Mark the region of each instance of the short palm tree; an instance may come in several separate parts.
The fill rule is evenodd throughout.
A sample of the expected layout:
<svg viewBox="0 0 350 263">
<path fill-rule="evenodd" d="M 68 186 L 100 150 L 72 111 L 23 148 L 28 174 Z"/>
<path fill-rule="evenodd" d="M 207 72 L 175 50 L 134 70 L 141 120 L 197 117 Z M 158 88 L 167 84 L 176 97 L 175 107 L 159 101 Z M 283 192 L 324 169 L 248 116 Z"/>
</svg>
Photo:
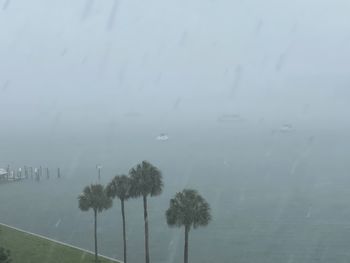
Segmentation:
<svg viewBox="0 0 350 263">
<path fill-rule="evenodd" d="M 134 198 L 139 197 L 143 197 L 144 215 L 145 241 L 145 262 L 148 263 L 150 262 L 149 249 L 149 235 L 148 222 L 147 199 L 148 196 L 156 196 L 161 194 L 163 186 L 162 177 L 161 171 L 150 163 L 146 161 L 141 162 L 143 163 L 138 164 L 133 168 L 129 171 L 131 182 L 130 195 Z"/>
<path fill-rule="evenodd" d="M 181 192 L 177 193 L 174 198 L 170 200 L 170 206 L 166 213 L 167 224 L 170 226 L 185 227 L 185 234 L 184 257 L 184 263 L 188 263 L 188 237 L 191 227 L 196 228 L 199 226 L 207 226 L 211 219 L 210 207 L 203 197 L 195 190 L 190 189 L 186 189 Z"/>
<path fill-rule="evenodd" d="M 127 255 L 126 234 L 125 213 L 124 207 L 124 203 L 130 196 L 129 194 L 130 190 L 131 182 L 129 177 L 125 175 L 121 175 L 119 176 L 115 176 L 112 180 L 107 186 L 106 191 L 107 189 L 107 195 L 112 198 L 113 198 L 117 197 L 121 202 L 121 207 L 123 226 L 123 232 L 124 252 L 124 263 L 127 263 Z"/>
<path fill-rule="evenodd" d="M 92 209 L 94 213 L 94 233 L 95 253 L 95 262 L 99 261 L 98 260 L 97 236 L 97 214 L 111 207 L 112 205 L 112 199 L 108 197 L 104 188 L 101 184 L 94 184 L 85 187 L 82 193 L 78 196 L 79 204 L 79 208 L 83 211 L 88 211 Z"/>
</svg>

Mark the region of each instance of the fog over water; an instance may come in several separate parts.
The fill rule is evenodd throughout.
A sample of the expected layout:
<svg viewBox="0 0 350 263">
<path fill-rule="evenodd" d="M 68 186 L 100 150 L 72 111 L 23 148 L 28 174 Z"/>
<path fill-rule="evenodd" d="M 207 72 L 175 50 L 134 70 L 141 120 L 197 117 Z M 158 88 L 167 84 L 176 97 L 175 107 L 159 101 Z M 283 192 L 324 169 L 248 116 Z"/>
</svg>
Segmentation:
<svg viewBox="0 0 350 263">
<path fill-rule="evenodd" d="M 350 2 L 346 0 L 321 1 L 243 0 L 180 0 L 176 1 L 112 0 L 101 1 L 87 0 L 0 0 L 0 167 L 49 166 L 53 175 L 60 166 L 63 178 L 0 185 L 0 199 L 9 201 L 0 204 L 0 221 L 89 249 L 93 248 L 93 216 L 79 211 L 77 197 L 84 186 L 97 181 L 96 164 L 102 164 L 102 182 L 107 183 L 116 173 L 127 173 L 130 167 L 143 160 L 149 160 L 163 171 L 165 188 L 162 196 L 149 199 L 151 262 L 181 262 L 183 250 L 183 230 L 168 228 L 164 215 L 172 195 L 186 187 L 198 189 L 212 207 L 213 220 L 208 227 L 193 231 L 190 236 L 190 262 L 277 262 L 344 262 L 349 258 L 350 186 L 350 142 L 349 138 L 350 86 Z M 101 253 L 122 259 L 122 250 L 120 205 L 116 199 L 112 209 L 100 214 L 98 231 Z M 130 262 L 143 262 L 143 215 L 141 199 L 126 202 L 129 254 Z M 157 141 L 155 137 L 164 132 L 170 137 L 168 141 Z"/>
</svg>

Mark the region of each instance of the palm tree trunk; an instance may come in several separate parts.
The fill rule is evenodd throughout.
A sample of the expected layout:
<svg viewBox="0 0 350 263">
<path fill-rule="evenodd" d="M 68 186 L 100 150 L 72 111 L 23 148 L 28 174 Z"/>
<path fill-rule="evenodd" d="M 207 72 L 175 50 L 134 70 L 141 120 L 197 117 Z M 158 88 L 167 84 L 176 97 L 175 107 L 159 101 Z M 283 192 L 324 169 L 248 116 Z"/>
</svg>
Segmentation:
<svg viewBox="0 0 350 263">
<path fill-rule="evenodd" d="M 97 211 L 98 210 L 94 209 L 94 235 L 95 251 L 95 262 L 97 263 L 98 261 L 98 254 L 97 239 Z"/>
<path fill-rule="evenodd" d="M 145 196 L 143 196 L 144 214 L 145 233 L 145 263 L 149 263 L 150 262 L 149 249 L 149 239 L 148 222 L 147 204 L 147 197 Z"/>
<path fill-rule="evenodd" d="M 185 226 L 185 237 L 184 252 L 184 263 L 188 263 L 188 237 L 190 228 L 189 226 Z"/>
<path fill-rule="evenodd" d="M 124 250 L 124 263 L 127 263 L 127 250 L 126 237 L 126 233 L 125 218 L 124 201 L 125 200 L 121 200 L 122 215 L 123 225 L 123 234 Z"/>
</svg>

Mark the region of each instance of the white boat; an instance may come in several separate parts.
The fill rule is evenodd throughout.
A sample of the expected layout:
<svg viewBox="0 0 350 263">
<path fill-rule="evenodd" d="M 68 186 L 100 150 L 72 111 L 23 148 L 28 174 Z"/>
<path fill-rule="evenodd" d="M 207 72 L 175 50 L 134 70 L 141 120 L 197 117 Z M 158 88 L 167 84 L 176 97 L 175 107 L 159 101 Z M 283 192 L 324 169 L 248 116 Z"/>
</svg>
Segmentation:
<svg viewBox="0 0 350 263">
<path fill-rule="evenodd" d="M 0 176 L 2 176 L 7 175 L 7 171 L 5 169 L 1 168 L 0 169 Z"/>
<path fill-rule="evenodd" d="M 156 140 L 163 141 L 167 141 L 169 138 L 170 137 L 166 134 L 162 133 L 156 137 Z"/>
<path fill-rule="evenodd" d="M 280 132 L 285 133 L 292 131 L 293 129 L 292 125 L 288 124 L 285 124 L 281 126 L 280 131 Z"/>
</svg>

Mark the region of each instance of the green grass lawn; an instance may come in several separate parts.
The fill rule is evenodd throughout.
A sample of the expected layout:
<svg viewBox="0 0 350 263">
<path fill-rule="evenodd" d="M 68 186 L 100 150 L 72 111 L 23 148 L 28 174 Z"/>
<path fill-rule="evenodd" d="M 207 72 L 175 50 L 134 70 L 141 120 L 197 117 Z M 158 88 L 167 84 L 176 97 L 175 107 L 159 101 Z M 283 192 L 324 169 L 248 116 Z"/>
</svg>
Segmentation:
<svg viewBox="0 0 350 263">
<path fill-rule="evenodd" d="M 86 252 L 63 245 L 28 234 L 4 226 L 0 226 L 0 246 L 10 250 L 11 252 L 12 263 L 72 263 L 79 262 L 81 263 L 94 262 L 94 256 Z M 111 263 L 112 261 L 98 257 L 101 263 Z"/>
</svg>

